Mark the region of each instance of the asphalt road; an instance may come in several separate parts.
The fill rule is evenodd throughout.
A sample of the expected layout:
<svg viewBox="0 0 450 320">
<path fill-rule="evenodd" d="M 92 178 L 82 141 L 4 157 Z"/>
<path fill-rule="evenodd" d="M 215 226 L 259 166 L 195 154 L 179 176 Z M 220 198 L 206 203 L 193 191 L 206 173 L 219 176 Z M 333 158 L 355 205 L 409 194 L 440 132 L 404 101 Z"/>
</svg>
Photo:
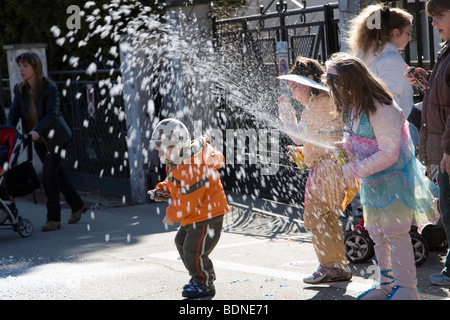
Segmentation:
<svg viewBox="0 0 450 320">
<path fill-rule="evenodd" d="M 178 257 L 173 241 L 177 228 L 164 226 L 162 222 L 165 204 L 157 203 L 131 206 L 123 205 L 100 208 L 95 206 L 83 215 L 81 221 L 74 225 L 66 224 L 71 212 L 68 208 L 63 209 L 62 229 L 51 232 L 41 232 L 40 228 L 45 220 L 46 209 L 42 203 L 36 204 L 18 199 L 17 204 L 21 216 L 32 221 L 35 230 L 29 238 L 23 238 L 10 227 L 0 230 L 0 299 L 7 300 L 181 300 L 181 288 L 190 278 Z M 239 195 L 230 195 L 229 201 L 233 209 L 227 216 L 219 244 L 211 255 L 216 271 L 216 300 L 354 300 L 356 296 L 372 285 L 375 269 L 372 262 L 350 265 L 353 275 L 352 281 L 325 285 L 308 285 L 302 282 L 302 278 L 312 273 L 318 267 L 309 234 L 303 232 L 301 220 L 292 218 L 298 208 L 258 200 L 253 202 Z M 449 287 L 432 286 L 428 279 L 429 274 L 440 272 L 445 252 L 432 252 L 425 265 L 417 268 L 420 294 L 423 300 L 450 299 Z"/>
</svg>

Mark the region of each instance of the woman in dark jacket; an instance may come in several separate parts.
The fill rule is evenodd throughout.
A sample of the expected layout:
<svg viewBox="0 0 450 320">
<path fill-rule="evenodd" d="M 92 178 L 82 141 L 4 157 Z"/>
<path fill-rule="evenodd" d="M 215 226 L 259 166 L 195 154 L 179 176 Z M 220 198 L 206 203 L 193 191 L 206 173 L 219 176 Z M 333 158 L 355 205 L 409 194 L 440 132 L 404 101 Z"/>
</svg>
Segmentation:
<svg viewBox="0 0 450 320">
<path fill-rule="evenodd" d="M 32 52 L 27 52 L 19 55 L 16 59 L 23 81 L 14 87 L 14 99 L 9 111 L 7 125 L 16 126 L 21 119 L 22 121 L 23 132 L 31 135 L 37 153 L 43 164 L 43 185 L 47 200 L 47 221 L 42 227 L 42 231 L 49 231 L 59 229 L 61 217 L 60 196 L 60 191 L 72 209 L 72 214 L 68 222 L 75 223 L 79 221 L 82 213 L 86 211 L 84 203 L 77 192 L 67 178 L 61 166 L 61 152 L 67 145 L 71 137 L 71 132 L 61 115 L 59 93 L 56 85 L 43 75 L 42 63 L 38 55 Z"/>
<path fill-rule="evenodd" d="M 440 190 L 440 207 L 444 229 L 449 240 L 450 238 L 450 120 L 450 2 L 447 0 L 428 0 L 426 6 L 427 15 L 433 18 L 432 24 L 444 41 L 442 47 L 437 54 L 437 59 L 432 71 L 427 73 L 424 69 L 416 68 L 417 71 L 428 80 L 428 88 L 424 95 L 422 110 L 422 123 L 420 131 L 419 158 L 427 167 L 431 176 L 437 175 L 437 179 Z M 436 285 L 450 285 L 450 250 L 448 250 L 443 269 L 440 273 L 434 274 L 430 276 L 430 281 Z M 414 79 L 410 78 L 411 83 L 416 84 Z"/>
</svg>

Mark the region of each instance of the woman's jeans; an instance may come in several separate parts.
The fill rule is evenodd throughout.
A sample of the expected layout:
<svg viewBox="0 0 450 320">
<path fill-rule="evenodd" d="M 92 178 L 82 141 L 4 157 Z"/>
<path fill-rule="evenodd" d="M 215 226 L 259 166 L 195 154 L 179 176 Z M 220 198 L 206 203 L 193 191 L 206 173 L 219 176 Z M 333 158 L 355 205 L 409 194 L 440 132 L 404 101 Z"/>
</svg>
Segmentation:
<svg viewBox="0 0 450 320">
<path fill-rule="evenodd" d="M 83 207 L 84 203 L 75 189 L 67 178 L 61 166 L 61 158 L 59 154 L 49 153 L 45 145 L 40 143 L 34 143 L 35 149 L 43 165 L 43 185 L 47 200 L 47 220 L 59 222 L 61 219 L 60 192 L 64 195 L 66 201 L 72 209 L 72 211 L 78 211 Z"/>
<path fill-rule="evenodd" d="M 441 212 L 441 217 L 444 228 L 447 237 L 450 241 L 450 189 L 449 176 L 448 172 L 442 173 L 439 168 L 438 180 L 438 184 L 440 189 L 439 205 Z M 444 267 L 442 273 L 450 278 L 450 253 L 448 252 L 445 260 Z"/>
</svg>

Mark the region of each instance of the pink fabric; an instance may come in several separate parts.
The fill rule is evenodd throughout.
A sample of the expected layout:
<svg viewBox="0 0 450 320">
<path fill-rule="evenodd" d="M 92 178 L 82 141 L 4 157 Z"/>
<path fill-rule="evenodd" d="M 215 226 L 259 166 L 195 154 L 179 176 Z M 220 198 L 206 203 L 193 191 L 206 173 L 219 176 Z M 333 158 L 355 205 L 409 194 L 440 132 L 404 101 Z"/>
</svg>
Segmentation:
<svg viewBox="0 0 450 320">
<path fill-rule="evenodd" d="M 397 107 L 385 105 L 377 106 L 377 111 L 371 115 L 370 120 L 376 139 L 360 138 L 353 136 L 350 139 L 358 139 L 358 144 L 353 143 L 354 147 L 359 149 L 353 151 L 355 158 L 350 162 L 342 167 L 343 176 L 347 179 L 361 179 L 388 168 L 395 163 L 398 159 L 400 151 L 400 146 L 402 138 L 402 128 L 405 123 L 405 119 L 402 111 Z M 358 131 L 357 127 L 352 130 Z"/>
</svg>

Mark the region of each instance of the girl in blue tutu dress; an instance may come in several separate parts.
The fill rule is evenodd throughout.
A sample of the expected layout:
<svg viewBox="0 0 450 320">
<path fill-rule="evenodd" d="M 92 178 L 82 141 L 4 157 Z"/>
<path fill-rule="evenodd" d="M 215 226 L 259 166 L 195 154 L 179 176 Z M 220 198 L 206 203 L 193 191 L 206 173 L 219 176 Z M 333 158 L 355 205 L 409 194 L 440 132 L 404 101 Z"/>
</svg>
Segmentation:
<svg viewBox="0 0 450 320">
<path fill-rule="evenodd" d="M 371 73 L 360 59 L 346 54 L 335 54 L 327 64 L 326 82 L 329 88 L 334 102 L 347 128 L 345 139 L 339 144 L 350 161 L 341 168 L 344 180 L 358 179 L 360 186 L 360 196 L 367 230 L 375 244 L 375 252 L 380 270 L 380 284 L 360 295 L 359 299 L 403 299 L 411 300 L 420 299 L 416 286 L 417 282 L 413 250 L 409 233 L 411 225 L 417 225 L 419 232 L 428 224 L 436 223 L 439 218 L 437 207 L 438 188 L 425 175 L 425 167 L 416 159 L 414 147 L 410 136 L 408 123 L 402 111 L 395 102 L 383 83 Z"/>
</svg>

